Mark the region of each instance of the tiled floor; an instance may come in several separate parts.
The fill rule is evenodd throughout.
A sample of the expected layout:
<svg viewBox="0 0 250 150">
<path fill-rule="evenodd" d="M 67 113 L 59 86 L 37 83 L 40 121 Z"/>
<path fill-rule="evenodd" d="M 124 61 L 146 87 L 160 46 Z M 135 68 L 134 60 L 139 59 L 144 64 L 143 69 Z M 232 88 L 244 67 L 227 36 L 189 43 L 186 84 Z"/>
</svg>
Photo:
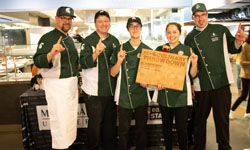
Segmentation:
<svg viewBox="0 0 250 150">
<path fill-rule="evenodd" d="M 230 121 L 230 141 L 232 148 L 232 150 L 250 150 L 250 135 L 249 131 L 250 125 L 250 120 L 244 118 L 243 116 L 245 112 L 246 105 L 246 101 L 244 101 L 236 111 L 236 117 L 235 119 Z M 0 125 L 0 150 L 23 150 L 22 144 L 21 125 Z M 207 146 L 206 150 L 215 150 L 218 148 L 217 147 L 214 124 L 212 115 L 209 116 L 207 127 Z M 232 95 L 233 95 L 232 102 L 237 98 L 237 90 L 235 85 L 234 83 L 231 87 Z M 149 150 L 164 150 L 164 148 L 162 147 L 150 147 Z"/>
</svg>

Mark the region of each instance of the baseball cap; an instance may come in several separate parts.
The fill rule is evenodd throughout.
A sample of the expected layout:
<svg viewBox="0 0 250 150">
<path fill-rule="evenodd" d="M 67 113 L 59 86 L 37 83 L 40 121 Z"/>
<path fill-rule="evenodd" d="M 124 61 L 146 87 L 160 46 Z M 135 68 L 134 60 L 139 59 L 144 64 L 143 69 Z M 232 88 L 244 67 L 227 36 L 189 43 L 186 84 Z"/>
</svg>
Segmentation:
<svg viewBox="0 0 250 150">
<path fill-rule="evenodd" d="M 138 17 L 130 17 L 127 22 L 127 29 L 132 22 L 138 22 L 136 23 L 140 24 L 140 26 L 142 26 L 141 19 Z"/>
<path fill-rule="evenodd" d="M 77 16 L 74 16 L 74 11 L 71 7 L 63 6 L 61 8 L 60 6 L 57 10 L 56 16 L 70 16 L 74 18 Z"/>
<path fill-rule="evenodd" d="M 96 19 L 100 16 L 102 16 L 102 15 L 107 17 L 107 19 L 108 17 L 110 21 L 110 17 L 108 12 L 103 10 L 98 10 L 100 11 L 96 12 L 94 20 L 96 23 Z"/>
<path fill-rule="evenodd" d="M 206 7 L 204 3 L 196 3 L 192 8 L 192 12 L 193 14 L 198 11 L 207 11 Z"/>
</svg>

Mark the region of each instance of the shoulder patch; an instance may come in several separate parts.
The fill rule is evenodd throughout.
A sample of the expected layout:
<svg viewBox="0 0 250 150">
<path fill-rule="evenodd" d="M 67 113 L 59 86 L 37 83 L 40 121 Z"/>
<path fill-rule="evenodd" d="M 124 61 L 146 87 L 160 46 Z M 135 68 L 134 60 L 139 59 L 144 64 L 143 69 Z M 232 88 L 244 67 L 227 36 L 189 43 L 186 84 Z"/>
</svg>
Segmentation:
<svg viewBox="0 0 250 150">
<path fill-rule="evenodd" d="M 40 43 L 38 49 L 41 49 L 43 47 L 44 43 Z"/>
<path fill-rule="evenodd" d="M 85 44 L 83 42 L 81 45 L 81 50 L 85 50 L 84 49 Z"/>
<path fill-rule="evenodd" d="M 179 50 L 178 53 L 178 55 L 183 55 L 185 53 L 181 50 Z"/>
<path fill-rule="evenodd" d="M 115 43 L 112 44 L 113 48 L 116 48 L 117 46 L 116 47 Z"/>
</svg>

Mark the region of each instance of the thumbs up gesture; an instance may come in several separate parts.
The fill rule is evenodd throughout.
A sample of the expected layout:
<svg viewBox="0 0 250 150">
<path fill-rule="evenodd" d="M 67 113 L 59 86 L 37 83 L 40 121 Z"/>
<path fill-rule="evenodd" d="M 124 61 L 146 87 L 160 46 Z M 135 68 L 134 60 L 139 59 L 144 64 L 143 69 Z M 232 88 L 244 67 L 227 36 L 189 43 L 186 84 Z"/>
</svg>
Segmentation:
<svg viewBox="0 0 250 150">
<path fill-rule="evenodd" d="M 53 45 L 51 52 L 50 52 L 52 56 L 54 56 L 59 53 L 65 50 L 65 48 L 60 44 L 62 40 L 62 36 L 60 36 L 60 37 L 56 43 L 56 44 Z"/>
<path fill-rule="evenodd" d="M 126 55 L 126 51 L 124 50 L 123 49 L 123 44 L 121 44 L 120 49 L 119 53 L 118 51 L 118 55 L 117 58 L 118 56 L 118 61 L 120 62 L 124 62 L 122 61 L 124 60 Z"/>
<path fill-rule="evenodd" d="M 97 56 L 101 54 L 102 52 L 106 47 L 104 43 L 102 43 L 102 40 L 101 37 L 96 46 L 96 48 L 94 52 Z"/>
</svg>

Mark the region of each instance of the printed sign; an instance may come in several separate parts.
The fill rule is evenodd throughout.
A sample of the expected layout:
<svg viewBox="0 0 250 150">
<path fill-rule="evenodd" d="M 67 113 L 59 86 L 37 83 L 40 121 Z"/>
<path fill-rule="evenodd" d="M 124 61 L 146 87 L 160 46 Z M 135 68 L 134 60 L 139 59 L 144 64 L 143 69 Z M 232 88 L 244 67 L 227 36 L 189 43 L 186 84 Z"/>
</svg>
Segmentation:
<svg viewBox="0 0 250 150">
<path fill-rule="evenodd" d="M 167 53 L 145 49 L 142 49 L 142 52 L 138 69 L 136 81 L 138 83 L 144 83 L 155 86 L 160 85 L 163 87 L 176 90 L 183 90 L 184 83 L 186 71 L 188 60 L 188 56 L 184 56 L 181 54 L 175 54 Z"/>
<path fill-rule="evenodd" d="M 50 130 L 49 115 L 47 107 L 47 105 L 40 105 L 36 106 L 37 115 L 39 128 L 40 132 L 42 130 Z M 149 103 L 148 112 L 148 119 L 147 124 L 153 125 L 154 124 L 162 124 L 162 122 L 161 118 L 162 118 L 158 104 L 153 104 Z M 80 128 L 87 128 L 88 123 L 88 119 L 86 110 L 85 103 L 79 103 L 78 108 L 78 112 L 77 127 Z M 133 126 L 135 125 L 135 121 L 134 118 L 132 118 L 131 123 L 132 127 Z M 117 124 L 118 126 L 118 121 Z"/>
<path fill-rule="evenodd" d="M 50 130 L 49 117 L 49 113 L 47 107 L 47 105 L 38 105 L 37 107 L 36 105 L 37 116 L 38 120 L 39 130 Z M 85 103 L 79 103 L 78 106 L 78 110 L 77 127 L 80 128 L 87 128 L 88 123 L 88 119 L 86 110 Z"/>
</svg>

